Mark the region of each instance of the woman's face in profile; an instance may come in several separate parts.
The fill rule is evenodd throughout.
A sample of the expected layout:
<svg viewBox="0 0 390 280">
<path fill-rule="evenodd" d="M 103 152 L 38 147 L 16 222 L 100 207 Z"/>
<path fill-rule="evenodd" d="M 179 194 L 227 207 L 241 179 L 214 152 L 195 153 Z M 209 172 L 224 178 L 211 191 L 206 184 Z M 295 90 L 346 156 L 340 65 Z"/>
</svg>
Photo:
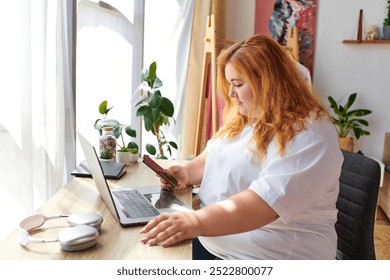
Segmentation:
<svg viewBox="0 0 390 280">
<path fill-rule="evenodd" d="M 230 64 L 232 63 L 227 63 L 225 69 L 225 76 L 230 85 L 229 97 L 236 100 L 238 105 L 240 114 L 245 115 L 243 116 L 248 116 L 250 109 L 253 104 L 253 94 L 251 90 L 250 86 L 240 75 L 238 71 Z"/>
</svg>

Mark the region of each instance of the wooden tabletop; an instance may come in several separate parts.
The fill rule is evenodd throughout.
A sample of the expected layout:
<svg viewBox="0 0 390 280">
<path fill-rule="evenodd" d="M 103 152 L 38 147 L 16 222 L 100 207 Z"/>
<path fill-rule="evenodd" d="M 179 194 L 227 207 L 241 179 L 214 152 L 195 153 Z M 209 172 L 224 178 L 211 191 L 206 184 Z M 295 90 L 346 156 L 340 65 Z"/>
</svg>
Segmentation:
<svg viewBox="0 0 390 280">
<path fill-rule="evenodd" d="M 30 243 L 25 247 L 20 246 L 17 240 L 19 233 L 17 229 L 0 242 L 0 259 L 33 259 L 44 260 L 48 259 L 75 260 L 83 259 L 92 260 L 115 260 L 126 259 L 149 260 L 178 259 L 187 260 L 192 258 L 192 241 L 186 241 L 172 247 L 166 248 L 145 245 L 139 242 L 143 237 L 139 232 L 143 226 L 122 227 L 108 209 L 99 195 L 92 179 L 88 178 L 74 178 L 35 212 L 46 215 L 63 214 L 92 211 L 101 214 L 104 219 L 96 245 L 83 251 L 69 252 L 62 250 L 58 242 L 46 243 Z M 159 179 L 152 170 L 140 162 L 129 164 L 127 172 L 120 180 L 109 180 L 110 187 L 120 187 L 124 188 L 155 185 L 159 185 Z M 33 236 L 39 238 L 56 238 L 57 233 L 68 226 L 66 218 L 49 220 L 39 229 L 33 232 Z M 192 206 L 192 192 L 190 187 L 174 192 L 180 199 L 188 205 Z M 182 162 L 160 160 L 159 164 L 165 167 L 174 164 L 182 164 Z"/>
</svg>

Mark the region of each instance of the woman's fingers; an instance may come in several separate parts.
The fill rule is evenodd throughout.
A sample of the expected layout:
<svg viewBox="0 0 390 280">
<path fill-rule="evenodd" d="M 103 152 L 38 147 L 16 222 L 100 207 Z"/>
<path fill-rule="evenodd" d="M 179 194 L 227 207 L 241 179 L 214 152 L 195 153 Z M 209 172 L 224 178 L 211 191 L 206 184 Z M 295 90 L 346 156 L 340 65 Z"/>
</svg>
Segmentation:
<svg viewBox="0 0 390 280">
<path fill-rule="evenodd" d="M 168 215 L 166 214 L 162 214 L 160 215 L 148 222 L 140 232 L 142 234 L 147 233 L 160 223 L 168 218 Z"/>
<path fill-rule="evenodd" d="M 146 234 L 146 235 L 141 241 L 142 243 L 150 245 L 156 245 L 160 242 L 164 240 L 168 239 L 173 235 L 175 234 L 175 230 L 170 221 L 169 223 L 169 217 L 167 214 L 163 214 L 152 220 L 142 229 L 140 233 L 142 234 Z"/>
<path fill-rule="evenodd" d="M 198 220 L 195 216 L 193 212 L 177 212 L 169 214 L 163 214 L 159 216 L 151 221 L 142 229 L 140 233 L 146 235 L 141 241 L 142 243 L 150 245 L 156 245 L 160 243 L 162 247 L 167 247 L 177 243 L 183 240 L 192 238 L 200 235 L 201 231 L 201 226 Z"/>
</svg>

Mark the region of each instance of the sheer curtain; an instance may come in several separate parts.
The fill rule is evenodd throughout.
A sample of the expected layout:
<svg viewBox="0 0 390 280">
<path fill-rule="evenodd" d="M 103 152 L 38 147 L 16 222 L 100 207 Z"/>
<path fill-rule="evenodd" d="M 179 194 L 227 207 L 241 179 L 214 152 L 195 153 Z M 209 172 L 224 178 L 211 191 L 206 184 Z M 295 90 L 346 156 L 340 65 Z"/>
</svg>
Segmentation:
<svg viewBox="0 0 390 280">
<path fill-rule="evenodd" d="M 92 129 L 94 121 L 100 117 L 97 109 L 100 102 L 106 98 L 114 107 L 111 117 L 118 118 L 123 122 L 139 121 L 131 110 L 130 99 L 139 82 L 139 75 L 144 57 L 143 50 L 143 20 L 145 3 L 151 3 L 150 10 L 158 12 L 152 24 L 156 29 L 146 32 L 153 37 L 159 33 L 163 34 L 162 39 L 157 41 L 152 38 L 146 63 L 156 60 L 159 65 L 159 74 L 164 82 L 164 94 L 171 98 L 175 104 L 177 124 L 169 129 L 179 145 L 183 100 L 188 61 L 189 44 L 194 0 L 168 0 L 164 1 L 148 0 L 110 0 L 106 1 L 70 0 L 16 0 L 3 3 L 0 12 L 0 23 L 3 39 L 0 45 L 0 67 L 2 80 L 0 84 L 1 107 L 0 112 L 0 144 L 3 150 L 0 160 L 0 200 L 2 227 L 0 227 L 0 239 L 15 228 L 19 220 L 37 209 L 69 180 L 69 175 L 75 164 L 75 115 L 78 116 L 77 129 L 90 130 L 93 138 L 98 140 L 98 133 Z M 77 64 L 77 75 L 84 73 L 87 80 L 73 79 L 75 55 L 72 48 L 73 38 L 78 38 L 77 46 L 84 47 L 91 33 L 96 41 L 86 49 L 77 49 L 77 59 L 86 64 Z M 72 29 L 72 16 L 77 8 L 83 8 L 85 18 L 77 24 L 78 31 Z M 78 34 L 91 32 L 81 40 Z M 103 22 L 96 22 L 96 14 Z M 164 29 L 163 24 L 168 24 L 169 29 Z M 75 97 L 77 87 L 77 112 Z M 85 99 L 79 99 L 83 92 Z M 167 11 L 169 5 L 174 8 Z M 87 17 L 92 12 L 94 17 Z M 109 75 L 113 80 L 107 81 Z M 106 35 L 102 42 L 102 35 Z M 94 70 L 93 74 L 87 70 Z M 109 51 L 106 46 L 112 47 Z"/>
<path fill-rule="evenodd" d="M 3 39 L 0 54 L 0 65 L 2 80 L 0 87 L 2 106 L 0 113 L 0 141 L 5 153 L 0 158 L 0 203 L 1 207 L 0 218 L 2 222 L 0 237 L 15 228 L 19 220 L 32 212 L 64 185 L 74 163 L 74 126 L 72 68 L 72 17 L 73 1 L 49 0 L 18 0 L 3 2 L 0 18 Z"/>
</svg>

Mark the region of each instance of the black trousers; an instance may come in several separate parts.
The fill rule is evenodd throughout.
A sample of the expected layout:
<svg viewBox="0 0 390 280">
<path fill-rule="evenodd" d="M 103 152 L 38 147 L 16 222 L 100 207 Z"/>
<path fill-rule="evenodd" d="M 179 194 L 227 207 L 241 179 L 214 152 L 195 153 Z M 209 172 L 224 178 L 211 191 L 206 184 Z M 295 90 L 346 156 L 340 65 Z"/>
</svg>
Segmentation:
<svg viewBox="0 0 390 280">
<path fill-rule="evenodd" d="M 193 238 L 192 245 L 193 260 L 214 260 L 219 259 L 219 258 L 212 254 L 203 247 L 203 246 L 198 239 L 198 238 L 194 239 Z"/>
</svg>

